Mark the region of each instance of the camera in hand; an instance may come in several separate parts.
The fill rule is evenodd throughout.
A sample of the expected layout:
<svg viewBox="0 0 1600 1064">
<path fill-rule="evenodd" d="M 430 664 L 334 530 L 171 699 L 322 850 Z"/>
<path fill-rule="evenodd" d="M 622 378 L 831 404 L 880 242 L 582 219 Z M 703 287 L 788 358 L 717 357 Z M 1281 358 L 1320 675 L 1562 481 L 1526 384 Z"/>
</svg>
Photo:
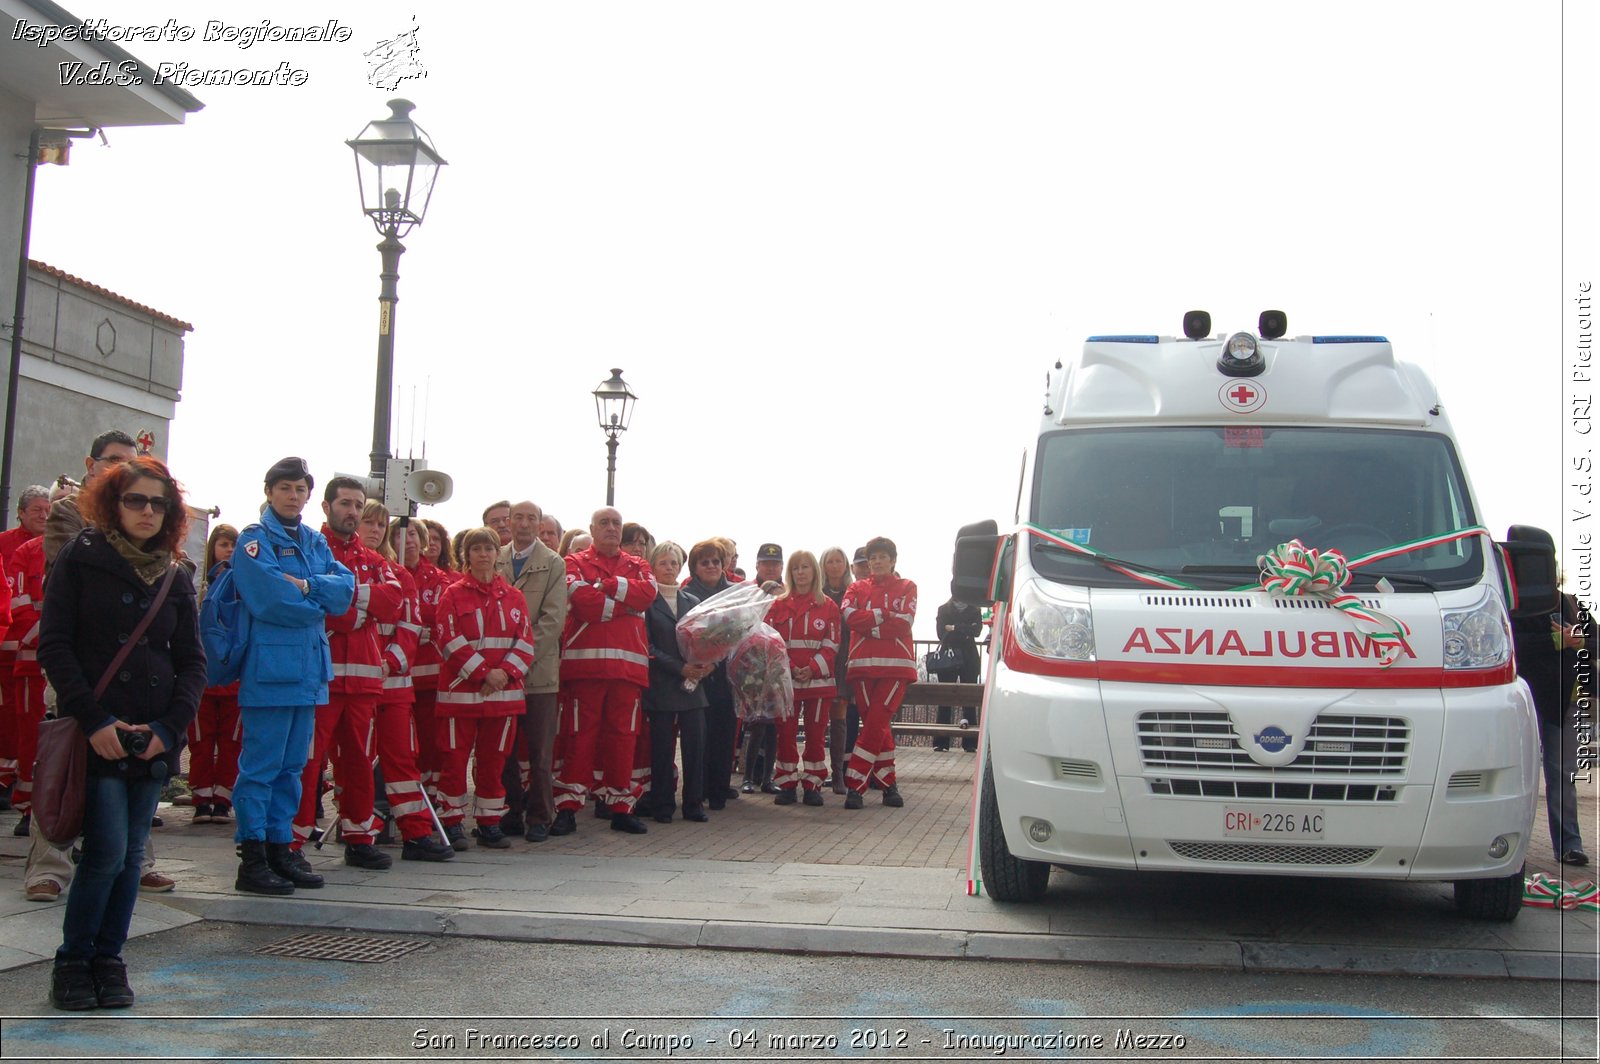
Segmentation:
<svg viewBox="0 0 1600 1064">
<path fill-rule="evenodd" d="M 120 742 L 124 750 L 131 756 L 142 756 L 148 748 L 150 740 L 150 733 L 142 731 L 131 731 L 119 729 L 117 733 Z"/>
</svg>

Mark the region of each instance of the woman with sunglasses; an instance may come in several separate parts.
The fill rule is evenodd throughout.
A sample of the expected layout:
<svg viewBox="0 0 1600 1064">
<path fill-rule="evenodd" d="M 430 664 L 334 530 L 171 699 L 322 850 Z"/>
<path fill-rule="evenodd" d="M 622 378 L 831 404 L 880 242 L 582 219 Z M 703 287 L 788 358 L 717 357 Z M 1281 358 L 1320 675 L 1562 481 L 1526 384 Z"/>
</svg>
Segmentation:
<svg viewBox="0 0 1600 1064">
<path fill-rule="evenodd" d="M 727 800 L 736 799 L 739 793 L 731 784 L 737 721 L 732 688 L 728 679 L 725 662 L 719 662 L 713 670 L 700 681 L 709 703 L 705 713 L 705 772 L 704 797 L 711 810 L 723 810 Z M 732 585 L 725 572 L 726 555 L 723 547 L 716 539 L 700 541 L 691 550 L 689 556 L 690 578 L 682 587 L 701 602 Z"/>
<path fill-rule="evenodd" d="M 41 618 L 39 660 L 58 696 L 58 712 L 76 720 L 89 742 L 81 858 L 65 905 L 63 942 L 56 955 L 49 1000 L 58 1009 L 124 1008 L 134 1003 L 121 954 L 137 898 L 145 843 L 165 778 L 177 770 L 184 733 L 197 711 L 206 680 L 205 658 L 198 636 L 196 594 L 187 572 L 174 561 L 188 522 L 181 491 L 161 461 L 139 456 L 97 476 L 77 497 L 88 525 L 62 548 L 48 582 Z M 148 624 L 127 653 L 122 653 L 148 614 Z"/>
</svg>

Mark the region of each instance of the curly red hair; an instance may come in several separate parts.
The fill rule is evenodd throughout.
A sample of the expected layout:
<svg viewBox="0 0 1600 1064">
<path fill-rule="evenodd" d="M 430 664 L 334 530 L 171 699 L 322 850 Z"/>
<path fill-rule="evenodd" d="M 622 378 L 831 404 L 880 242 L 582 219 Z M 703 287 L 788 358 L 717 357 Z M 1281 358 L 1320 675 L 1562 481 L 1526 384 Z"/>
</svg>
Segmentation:
<svg viewBox="0 0 1600 1064">
<path fill-rule="evenodd" d="M 187 531 L 189 520 L 182 489 L 163 462 L 151 456 L 140 456 L 116 465 L 94 477 L 79 493 L 77 498 L 80 511 L 88 523 L 106 533 L 120 530 L 119 511 L 121 496 L 140 478 L 156 479 L 164 484 L 168 507 L 160 531 L 145 545 L 148 550 L 162 549 L 175 552 L 183 542 Z"/>
</svg>

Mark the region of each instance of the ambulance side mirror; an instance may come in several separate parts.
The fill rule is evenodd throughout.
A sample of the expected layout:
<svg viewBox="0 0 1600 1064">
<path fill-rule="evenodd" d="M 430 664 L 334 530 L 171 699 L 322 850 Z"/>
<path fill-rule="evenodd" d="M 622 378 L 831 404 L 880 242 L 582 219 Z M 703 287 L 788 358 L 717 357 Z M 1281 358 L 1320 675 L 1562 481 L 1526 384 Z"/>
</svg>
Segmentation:
<svg viewBox="0 0 1600 1064">
<path fill-rule="evenodd" d="M 996 598 L 991 592 L 990 580 L 995 568 L 996 555 L 1002 541 L 998 533 L 998 525 L 993 519 L 962 526 L 958 533 L 953 560 L 952 595 L 957 601 L 982 606 L 991 604 Z"/>
<path fill-rule="evenodd" d="M 1509 611 L 1513 618 L 1535 617 L 1556 612 L 1560 607 L 1556 553 L 1553 540 L 1549 533 L 1536 527 L 1516 525 L 1509 528 L 1506 541 L 1500 544 L 1511 567 L 1511 577 L 1516 593 L 1516 602 Z"/>
</svg>

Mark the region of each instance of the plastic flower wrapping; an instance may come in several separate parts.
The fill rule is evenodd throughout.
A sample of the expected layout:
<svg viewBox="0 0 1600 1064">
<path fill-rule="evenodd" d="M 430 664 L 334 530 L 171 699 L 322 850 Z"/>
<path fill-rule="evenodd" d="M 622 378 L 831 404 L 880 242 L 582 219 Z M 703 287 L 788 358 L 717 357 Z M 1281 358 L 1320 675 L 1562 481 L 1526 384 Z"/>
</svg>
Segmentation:
<svg viewBox="0 0 1600 1064">
<path fill-rule="evenodd" d="M 763 620 L 775 599 L 753 583 L 746 582 L 733 585 L 703 601 L 677 622 L 676 633 L 680 653 L 687 663 L 699 665 L 713 664 L 726 658 Z"/>
<path fill-rule="evenodd" d="M 789 668 L 787 646 L 782 636 L 770 626 L 761 622 L 734 650 L 728 662 L 728 678 L 733 689 L 737 716 L 748 722 L 760 722 L 786 719 L 793 711 L 793 683 Z"/>
</svg>

